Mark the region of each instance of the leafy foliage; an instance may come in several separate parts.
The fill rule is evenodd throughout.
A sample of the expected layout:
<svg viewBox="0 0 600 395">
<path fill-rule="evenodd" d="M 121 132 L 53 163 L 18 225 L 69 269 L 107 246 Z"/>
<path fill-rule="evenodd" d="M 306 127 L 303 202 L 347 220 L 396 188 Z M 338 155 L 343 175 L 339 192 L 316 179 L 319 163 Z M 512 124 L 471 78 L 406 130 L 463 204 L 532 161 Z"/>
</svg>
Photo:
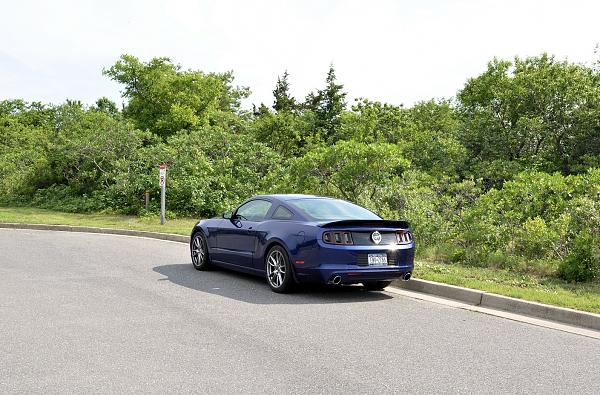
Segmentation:
<svg viewBox="0 0 600 395">
<path fill-rule="evenodd" d="M 353 201 L 368 204 L 394 177 L 402 174 L 403 170 L 409 167 L 409 161 L 403 158 L 398 147 L 394 145 L 382 143 L 368 144 L 351 141 L 341 141 L 331 146 L 322 146 L 310 151 L 304 156 L 296 160 L 291 164 L 285 184 L 313 193 L 336 196 Z"/>
<path fill-rule="evenodd" d="M 246 88 L 233 87 L 233 74 L 184 70 L 167 58 L 155 58 L 145 62 L 126 54 L 103 73 L 123 85 L 124 109 L 104 97 L 89 107 L 71 99 L 57 106 L 14 100 L 0 101 L 0 204 L 25 204 L 74 212 L 105 211 L 136 214 L 158 211 L 159 194 L 157 166 L 168 163 L 167 214 L 211 216 L 225 211 L 249 196 L 269 192 L 313 193 L 339 197 L 362 204 L 385 216 L 410 220 L 423 259 L 468 266 L 497 267 L 572 281 L 597 281 L 600 277 L 600 73 L 597 64 L 592 67 L 557 60 L 547 55 L 509 61 L 493 59 L 486 71 L 468 81 L 455 100 L 422 101 L 407 108 L 361 98 L 346 110 L 346 95 L 331 65 L 323 87 L 300 103 L 291 95 L 288 72 L 276 80 L 273 109 L 262 104 L 251 113 L 240 110 L 240 101 L 249 94 Z M 148 212 L 142 207 L 145 190 L 152 196 Z"/>
<path fill-rule="evenodd" d="M 172 63 L 169 58 L 154 58 L 148 62 L 142 62 L 132 55 L 124 55 L 111 67 L 103 71 L 105 75 L 124 85 L 123 96 L 129 100 L 123 115 L 135 121 L 137 127 L 143 130 L 150 130 L 164 138 L 179 131 L 209 124 L 214 112 L 229 112 L 237 110 L 241 99 L 248 95 L 247 89 L 232 87 L 233 77 L 232 72 L 220 73 L 204 73 L 200 71 L 182 70 L 180 66 Z"/>
<path fill-rule="evenodd" d="M 585 66 L 557 61 L 552 57 L 545 54 L 539 57 L 517 58 L 513 62 L 497 60 L 490 62 L 485 73 L 468 81 L 464 88 L 458 95 L 459 107 L 464 125 L 461 131 L 461 141 L 472 152 L 474 161 L 498 161 L 512 162 L 532 168 L 548 171 L 560 171 L 566 174 L 582 170 L 587 160 L 600 154 L 600 87 L 597 73 Z M 477 176 L 488 176 L 485 166 L 477 169 Z"/>
<path fill-rule="evenodd" d="M 576 238 L 571 252 L 567 258 L 563 261 L 559 267 L 559 273 L 561 277 L 568 281 L 588 281 L 600 278 L 600 238 L 592 236 L 589 232 L 583 232 Z"/>
<path fill-rule="evenodd" d="M 250 127 L 252 133 L 258 141 L 262 142 L 283 155 L 287 157 L 300 155 L 305 152 L 305 147 L 313 140 L 310 135 L 306 132 L 308 122 L 306 118 L 290 111 L 282 111 L 275 113 L 265 109 L 255 120 Z"/>
</svg>

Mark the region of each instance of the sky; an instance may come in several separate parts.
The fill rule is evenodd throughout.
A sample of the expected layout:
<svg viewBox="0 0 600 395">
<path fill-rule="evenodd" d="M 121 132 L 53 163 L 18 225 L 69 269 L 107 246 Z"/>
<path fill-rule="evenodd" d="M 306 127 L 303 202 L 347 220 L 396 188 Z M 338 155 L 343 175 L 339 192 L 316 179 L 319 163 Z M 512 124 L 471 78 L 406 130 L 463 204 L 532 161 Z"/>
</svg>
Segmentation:
<svg viewBox="0 0 600 395">
<path fill-rule="evenodd" d="M 88 1 L 0 0 L 2 15 L 0 33 L 0 100 L 17 98 L 54 103 L 72 99 L 91 104 L 104 95 L 121 104 L 120 86 L 102 75 L 102 69 L 113 65 L 121 54 L 131 54 L 146 62 L 153 57 L 167 56 L 184 68 L 213 72 L 233 70 L 236 84 L 249 87 L 253 94 L 243 103 L 247 109 L 254 103 L 273 104 L 272 91 L 278 76 L 288 70 L 292 94 L 301 101 L 309 92 L 322 87 L 329 65 L 333 62 L 339 82 L 344 85 L 350 104 L 355 97 L 409 106 L 418 101 L 453 97 L 466 81 L 484 71 L 488 61 L 495 57 L 506 59 L 550 53 L 573 62 L 590 64 L 600 57 L 593 51 L 600 39 L 600 1 L 467 0 L 459 1 L 423 0 L 318 1 L 312 0 L 265 1 L 189 1 L 117 0 Z"/>
</svg>

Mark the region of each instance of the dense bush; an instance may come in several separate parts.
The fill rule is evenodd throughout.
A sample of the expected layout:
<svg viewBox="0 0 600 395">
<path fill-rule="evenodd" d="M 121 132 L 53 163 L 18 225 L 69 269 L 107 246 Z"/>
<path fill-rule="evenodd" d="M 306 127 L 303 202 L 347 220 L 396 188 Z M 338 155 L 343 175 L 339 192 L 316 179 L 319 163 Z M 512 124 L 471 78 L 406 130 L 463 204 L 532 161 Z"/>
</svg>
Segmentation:
<svg viewBox="0 0 600 395">
<path fill-rule="evenodd" d="M 341 141 L 333 145 L 317 147 L 302 157 L 291 161 L 284 187 L 290 191 L 299 189 L 311 193 L 337 196 L 367 205 L 377 199 L 383 189 L 389 188 L 389 183 L 410 166 L 409 161 L 403 158 L 400 150 L 396 145 L 381 143 L 366 144 L 353 141 Z"/>
<path fill-rule="evenodd" d="M 247 134 L 234 134 L 217 127 L 209 127 L 177 134 L 169 138 L 166 142 L 144 147 L 128 160 L 117 163 L 115 182 L 107 191 L 107 195 L 115 201 L 115 206 L 134 211 L 140 208 L 144 191 L 150 190 L 157 210 L 159 192 L 157 170 L 159 163 L 167 163 L 167 177 L 169 209 L 180 214 L 210 216 L 224 211 L 244 199 L 255 194 L 268 191 L 280 166 L 280 156 L 266 145 L 256 142 L 252 136 Z"/>
<path fill-rule="evenodd" d="M 0 204 L 26 204 L 75 212 L 107 211 L 134 214 L 143 212 L 145 190 L 151 194 L 149 214 L 159 211 L 158 164 L 168 164 L 167 205 L 170 215 L 211 216 L 223 212 L 253 194 L 272 192 L 313 193 L 343 198 L 362 204 L 388 218 L 407 218 L 413 226 L 420 257 L 451 263 L 497 267 L 557 276 L 569 281 L 598 281 L 600 274 L 600 78 L 597 70 L 556 60 L 549 56 L 491 62 L 484 74 L 469 80 L 454 101 L 422 101 L 409 108 L 360 99 L 347 111 L 344 90 L 331 66 L 323 88 L 310 93 L 303 103 L 290 96 L 287 72 L 277 80 L 272 109 L 262 104 L 251 113 L 240 110 L 240 100 L 248 95 L 248 89 L 233 86 L 233 74 L 185 70 L 163 57 L 144 62 L 126 54 L 104 74 L 123 85 L 128 104 L 122 111 L 106 97 L 87 107 L 73 100 L 56 106 L 13 100 L 0 101 Z"/>
<path fill-rule="evenodd" d="M 600 238 L 593 236 L 589 233 L 584 231 L 575 238 L 571 252 L 559 266 L 559 273 L 561 277 L 569 281 L 588 281 L 600 278 Z"/>
<path fill-rule="evenodd" d="M 597 192 L 584 187 L 597 178 L 598 169 L 585 174 L 573 176 L 563 176 L 557 173 L 553 174 L 524 172 L 516 175 L 513 180 L 506 182 L 501 190 L 493 189 L 481 196 L 465 211 L 456 225 L 460 231 L 456 237 L 456 242 L 464 247 L 465 251 L 463 261 L 475 265 L 489 264 L 493 257 L 502 256 L 505 260 L 495 260 L 496 264 L 503 266 L 519 265 L 523 270 L 534 260 L 560 261 L 572 255 L 576 240 L 587 232 L 600 233 L 600 207 Z"/>
</svg>

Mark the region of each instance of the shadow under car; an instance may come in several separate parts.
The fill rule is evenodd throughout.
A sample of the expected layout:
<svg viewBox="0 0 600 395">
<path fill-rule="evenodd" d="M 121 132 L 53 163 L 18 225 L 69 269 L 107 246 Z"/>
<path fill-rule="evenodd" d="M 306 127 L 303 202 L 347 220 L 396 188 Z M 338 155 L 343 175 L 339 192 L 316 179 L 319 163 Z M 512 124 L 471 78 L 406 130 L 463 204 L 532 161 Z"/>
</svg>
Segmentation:
<svg viewBox="0 0 600 395">
<path fill-rule="evenodd" d="M 290 294 L 283 294 L 273 293 L 268 286 L 264 278 L 220 268 L 199 272 L 189 263 L 183 264 L 167 264 L 154 267 L 153 271 L 166 277 L 158 281 L 168 281 L 181 286 L 198 291 L 218 295 L 240 301 L 257 304 L 315 304 L 338 303 L 354 303 L 380 301 L 394 298 L 386 293 L 368 291 L 360 286 L 335 286 L 302 284 L 296 287 L 296 291 Z"/>
</svg>

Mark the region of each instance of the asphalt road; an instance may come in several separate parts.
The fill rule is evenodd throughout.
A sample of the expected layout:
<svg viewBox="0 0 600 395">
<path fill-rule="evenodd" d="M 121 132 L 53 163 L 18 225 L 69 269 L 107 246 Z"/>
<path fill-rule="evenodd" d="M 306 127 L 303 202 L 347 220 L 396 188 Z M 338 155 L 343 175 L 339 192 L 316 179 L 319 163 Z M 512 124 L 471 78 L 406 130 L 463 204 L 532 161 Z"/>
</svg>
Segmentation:
<svg viewBox="0 0 600 395">
<path fill-rule="evenodd" d="M 188 250 L 184 244 L 140 238 L 92 234 L 0 229 L 0 393 L 164 392 L 323 393 L 429 392 L 506 393 L 600 393 L 600 344 L 598 340 L 382 292 L 366 292 L 357 287 L 334 290 L 315 288 L 288 295 L 272 294 L 263 280 L 226 271 L 196 272 L 189 263 Z"/>
</svg>

